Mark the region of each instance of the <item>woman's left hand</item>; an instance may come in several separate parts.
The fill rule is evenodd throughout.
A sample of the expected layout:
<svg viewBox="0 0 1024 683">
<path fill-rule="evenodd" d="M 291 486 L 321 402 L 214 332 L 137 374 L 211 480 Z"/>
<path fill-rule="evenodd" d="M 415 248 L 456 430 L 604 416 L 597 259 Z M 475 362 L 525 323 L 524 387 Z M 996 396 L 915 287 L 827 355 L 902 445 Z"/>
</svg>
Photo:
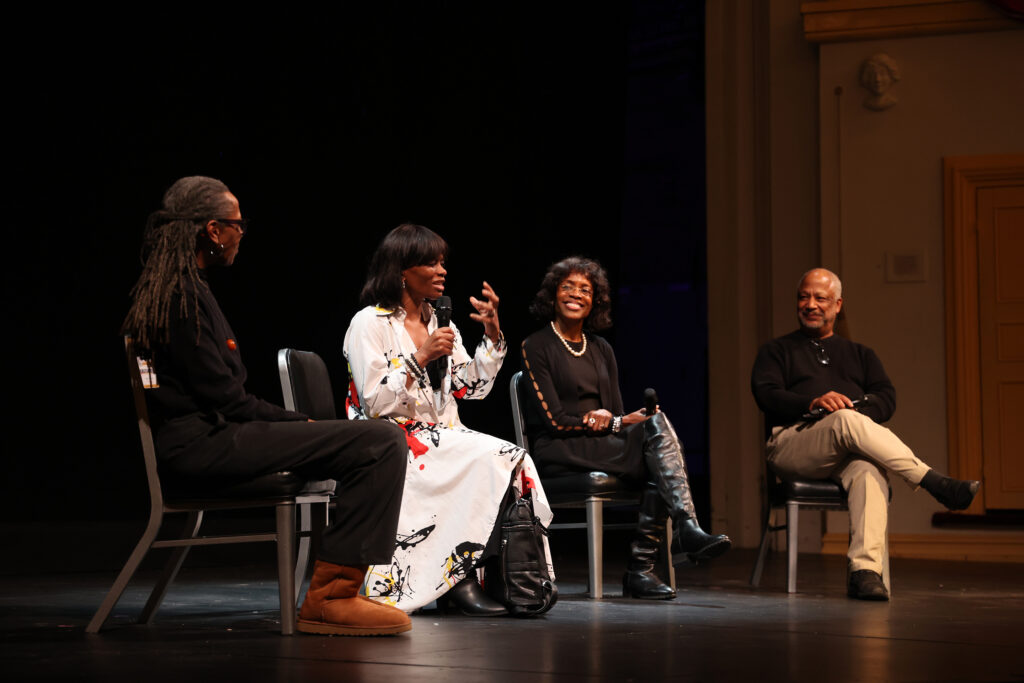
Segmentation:
<svg viewBox="0 0 1024 683">
<path fill-rule="evenodd" d="M 483 300 L 470 296 L 470 302 L 477 312 L 470 314 L 470 318 L 483 324 L 486 336 L 496 344 L 500 341 L 500 327 L 497 310 L 499 299 L 491 286 L 484 280 L 482 291 Z"/>
<path fill-rule="evenodd" d="M 622 419 L 622 425 L 627 426 L 640 423 L 646 421 L 650 416 L 646 414 L 645 409 L 641 409 L 631 413 L 625 414 Z M 660 412 L 659 411 L 656 407 L 656 412 Z"/>
<path fill-rule="evenodd" d="M 613 416 L 607 409 L 598 409 L 589 411 L 582 417 L 586 430 L 594 432 L 603 432 L 610 429 Z"/>
</svg>

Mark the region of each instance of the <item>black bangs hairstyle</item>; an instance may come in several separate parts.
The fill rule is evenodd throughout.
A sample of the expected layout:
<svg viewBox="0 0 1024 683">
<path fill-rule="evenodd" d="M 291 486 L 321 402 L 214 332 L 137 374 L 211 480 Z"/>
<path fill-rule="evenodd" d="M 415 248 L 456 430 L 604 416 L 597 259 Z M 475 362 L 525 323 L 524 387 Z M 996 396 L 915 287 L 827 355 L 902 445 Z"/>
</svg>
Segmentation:
<svg viewBox="0 0 1024 683">
<path fill-rule="evenodd" d="M 395 308 L 401 304 L 402 281 L 402 271 L 415 266 L 428 264 L 439 258 L 446 259 L 448 254 L 448 245 L 438 234 L 423 226 L 408 223 L 397 226 L 387 234 L 374 253 L 369 266 L 367 279 L 360 294 L 360 304 L 366 306 L 378 305 L 387 308 Z"/>
<path fill-rule="evenodd" d="M 559 285 L 571 274 L 577 273 L 589 278 L 593 288 L 592 309 L 584 323 L 584 328 L 593 331 L 600 331 L 612 326 L 611 312 L 610 287 L 606 272 L 599 262 L 584 257 L 571 256 L 552 265 L 545 275 L 540 288 L 530 306 L 530 312 L 539 320 L 552 321 L 555 317 L 555 299 Z"/>
</svg>

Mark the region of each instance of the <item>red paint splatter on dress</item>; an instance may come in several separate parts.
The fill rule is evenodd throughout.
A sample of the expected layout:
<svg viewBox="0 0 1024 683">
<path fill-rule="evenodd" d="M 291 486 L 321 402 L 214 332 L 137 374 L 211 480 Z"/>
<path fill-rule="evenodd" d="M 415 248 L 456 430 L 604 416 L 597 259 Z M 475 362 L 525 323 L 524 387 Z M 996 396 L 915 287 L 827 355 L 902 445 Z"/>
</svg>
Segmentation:
<svg viewBox="0 0 1024 683">
<path fill-rule="evenodd" d="M 350 379 L 347 399 L 346 401 L 347 405 L 352 405 L 361 410 L 361 406 L 359 402 L 358 394 L 353 379 Z"/>
<path fill-rule="evenodd" d="M 412 432 L 412 430 L 416 423 L 409 423 L 400 425 L 406 433 L 406 439 L 410 449 L 412 451 L 414 458 L 424 454 L 428 451 L 428 447 L 415 437 Z M 422 465 L 419 469 L 423 469 Z"/>
</svg>

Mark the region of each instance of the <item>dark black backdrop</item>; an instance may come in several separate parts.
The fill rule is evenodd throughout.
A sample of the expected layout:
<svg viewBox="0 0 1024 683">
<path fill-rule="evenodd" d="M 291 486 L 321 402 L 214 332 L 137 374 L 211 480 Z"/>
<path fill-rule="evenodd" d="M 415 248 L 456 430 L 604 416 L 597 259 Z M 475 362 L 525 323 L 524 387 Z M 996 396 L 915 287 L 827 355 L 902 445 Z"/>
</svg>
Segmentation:
<svg viewBox="0 0 1024 683">
<path fill-rule="evenodd" d="M 467 318 L 468 298 L 486 277 L 500 294 L 503 329 L 514 346 L 539 325 L 525 311 L 548 263 L 574 252 L 597 257 L 608 267 L 616 293 L 617 325 L 608 334 L 620 357 L 626 406 L 639 407 L 642 388 L 655 385 L 688 446 L 688 461 L 699 486 L 707 473 L 702 2 L 635 1 L 608 5 L 411 3 L 332 11 L 329 16 L 286 12 L 253 25 L 235 18 L 182 17 L 169 10 L 124 29 L 92 15 L 32 26 L 9 91 L 17 116 L 7 142 L 20 181 L 8 187 L 6 298 L 8 306 L 4 502 L 7 519 L 143 516 L 147 505 L 118 331 L 136 275 L 141 227 L 168 185 L 183 174 L 221 177 L 240 199 L 243 214 L 255 222 L 232 269 L 211 273 L 212 286 L 240 341 L 253 393 L 280 402 L 275 350 L 285 346 L 315 350 L 326 359 L 339 395 L 347 381 L 340 344 L 375 244 L 402 220 L 426 224 L 451 243 L 448 290 L 455 302 L 455 319 L 474 342 L 480 327 Z M 513 350 L 493 394 L 484 402 L 463 402 L 463 420 L 472 427 L 511 438 L 506 386 L 519 361 Z"/>
</svg>

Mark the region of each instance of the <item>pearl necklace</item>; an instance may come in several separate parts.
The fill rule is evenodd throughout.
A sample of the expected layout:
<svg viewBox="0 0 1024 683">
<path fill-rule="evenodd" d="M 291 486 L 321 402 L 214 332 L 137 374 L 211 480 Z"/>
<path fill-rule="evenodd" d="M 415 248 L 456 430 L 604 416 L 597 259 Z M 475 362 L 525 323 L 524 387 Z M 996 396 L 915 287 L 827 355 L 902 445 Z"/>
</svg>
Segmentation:
<svg viewBox="0 0 1024 683">
<path fill-rule="evenodd" d="M 578 358 L 583 356 L 587 349 L 587 336 L 581 331 L 583 341 L 581 350 L 577 352 L 571 347 L 569 343 L 561 334 L 558 330 L 553 320 L 550 324 L 553 331 L 560 340 L 568 352 L 573 356 Z"/>
</svg>

